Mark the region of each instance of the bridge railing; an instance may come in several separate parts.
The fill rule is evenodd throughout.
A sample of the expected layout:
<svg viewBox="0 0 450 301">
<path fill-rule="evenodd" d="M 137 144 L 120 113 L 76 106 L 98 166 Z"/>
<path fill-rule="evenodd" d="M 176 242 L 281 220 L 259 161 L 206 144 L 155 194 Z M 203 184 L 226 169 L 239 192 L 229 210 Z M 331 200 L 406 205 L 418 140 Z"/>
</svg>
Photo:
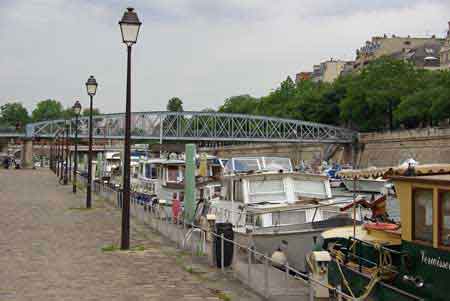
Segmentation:
<svg viewBox="0 0 450 301">
<path fill-rule="evenodd" d="M 133 139 L 183 140 L 222 141 L 274 142 L 340 142 L 347 143 L 353 140 L 355 132 L 349 129 L 328 125 L 298 120 L 238 114 L 232 114 L 205 112 L 138 112 L 131 115 L 132 126 L 131 133 Z M 101 138 L 122 139 L 124 135 L 124 114 L 107 114 L 94 116 L 93 121 L 93 133 L 95 138 Z M 27 125 L 27 136 L 53 137 L 56 131 L 64 129 L 66 125 L 66 120 L 52 120 Z M 80 118 L 78 126 L 80 138 L 87 137 L 89 126 L 88 118 Z M 67 123 L 72 137 L 76 128 L 74 118 Z"/>
</svg>

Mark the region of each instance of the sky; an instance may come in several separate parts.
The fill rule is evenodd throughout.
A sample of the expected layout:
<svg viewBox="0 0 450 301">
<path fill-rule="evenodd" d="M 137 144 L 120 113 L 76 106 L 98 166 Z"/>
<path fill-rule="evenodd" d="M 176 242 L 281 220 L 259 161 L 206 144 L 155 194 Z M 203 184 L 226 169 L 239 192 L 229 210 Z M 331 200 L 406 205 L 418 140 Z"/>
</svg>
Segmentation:
<svg viewBox="0 0 450 301">
<path fill-rule="evenodd" d="M 137 44 L 133 47 L 132 66 L 132 111 L 164 110 L 168 100 L 174 96 L 182 98 L 185 110 L 217 109 L 229 96 L 248 94 L 258 97 L 266 95 L 288 76 L 294 77 L 297 72 L 312 70 L 312 65 L 331 58 L 349 60 L 354 59 L 355 51 L 374 35 L 388 34 L 422 36 L 434 34 L 444 38 L 450 18 L 450 0 L 207 0 L 135 0 L 127 1 L 105 0 L 0 0 L 0 105 L 12 101 L 20 101 L 31 111 L 39 100 L 56 99 L 66 107 L 72 106 L 77 99 L 87 108 L 88 100 L 84 85 L 89 75 L 94 75 L 99 83 L 98 92 L 94 99 L 94 106 L 104 113 L 123 112 L 125 108 L 126 76 L 126 47 L 122 44 L 118 22 L 127 6 L 133 6 L 143 24 Z"/>
</svg>

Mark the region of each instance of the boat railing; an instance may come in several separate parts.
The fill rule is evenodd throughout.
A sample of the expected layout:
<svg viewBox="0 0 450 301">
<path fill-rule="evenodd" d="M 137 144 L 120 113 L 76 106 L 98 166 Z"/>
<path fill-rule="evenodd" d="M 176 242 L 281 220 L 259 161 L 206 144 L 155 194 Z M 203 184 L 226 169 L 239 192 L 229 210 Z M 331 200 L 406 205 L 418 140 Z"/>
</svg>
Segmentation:
<svg viewBox="0 0 450 301">
<path fill-rule="evenodd" d="M 380 256 L 377 256 L 378 262 L 373 261 L 357 254 L 356 247 L 357 249 L 357 244 L 364 245 L 371 247 L 377 252 L 385 252 L 389 254 L 389 256 L 395 255 L 400 257 L 402 261 L 405 256 L 407 256 L 407 253 L 395 250 L 382 245 L 377 244 L 362 240 L 354 237 L 350 237 L 347 242 L 347 245 L 345 249 L 345 253 L 343 252 L 345 257 L 345 261 L 352 260 L 356 261 L 358 265 L 358 271 L 361 272 L 364 266 L 376 267 L 384 269 L 384 270 L 392 273 L 397 274 L 399 271 L 391 267 L 391 265 L 387 265 L 380 262 Z M 341 253 L 344 250 L 340 249 Z"/>
<path fill-rule="evenodd" d="M 312 220 L 307 222 L 316 222 L 317 215 L 318 210 L 325 208 L 330 208 L 329 213 L 335 213 L 334 216 L 341 215 L 350 215 L 340 211 L 338 206 L 342 204 L 348 204 L 348 201 L 341 201 L 327 204 L 321 204 L 306 206 L 301 206 L 294 208 L 273 208 L 261 209 L 251 208 L 248 206 L 244 206 L 239 210 L 229 208 L 211 207 L 208 213 L 216 215 L 217 220 L 225 222 L 231 222 L 236 228 L 245 228 L 247 232 L 252 232 L 258 229 L 265 228 L 273 228 L 275 229 L 283 226 L 296 224 L 294 223 L 282 223 L 282 214 L 288 212 L 295 212 L 309 210 L 314 210 L 314 212 Z M 260 216 L 271 213 L 272 215 L 272 225 L 263 227 Z"/>
</svg>

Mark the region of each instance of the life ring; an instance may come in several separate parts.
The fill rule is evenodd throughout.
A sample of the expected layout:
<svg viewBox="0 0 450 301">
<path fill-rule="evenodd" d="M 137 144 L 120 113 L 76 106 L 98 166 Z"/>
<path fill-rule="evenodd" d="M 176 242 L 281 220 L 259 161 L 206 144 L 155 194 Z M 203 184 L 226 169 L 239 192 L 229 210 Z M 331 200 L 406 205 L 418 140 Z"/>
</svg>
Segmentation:
<svg viewBox="0 0 450 301">
<path fill-rule="evenodd" d="M 397 230 L 399 227 L 399 225 L 391 223 L 368 223 L 364 225 L 364 228 L 370 230 Z"/>
</svg>

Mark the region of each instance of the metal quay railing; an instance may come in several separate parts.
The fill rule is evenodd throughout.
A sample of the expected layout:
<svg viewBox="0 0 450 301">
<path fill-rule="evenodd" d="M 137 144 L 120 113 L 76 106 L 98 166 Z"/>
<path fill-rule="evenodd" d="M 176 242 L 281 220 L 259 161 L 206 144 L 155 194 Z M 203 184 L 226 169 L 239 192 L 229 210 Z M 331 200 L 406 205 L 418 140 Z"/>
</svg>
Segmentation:
<svg viewBox="0 0 450 301">
<path fill-rule="evenodd" d="M 224 273 L 230 271 L 233 277 L 239 280 L 266 298 L 274 296 L 302 296 L 314 300 L 314 289 L 319 286 L 329 290 L 330 294 L 334 296 L 339 300 L 359 300 L 345 293 L 340 286 L 334 287 L 325 282 L 313 278 L 311 274 L 299 270 L 289 265 L 289 263 L 283 264 L 278 263 L 267 253 L 260 252 L 254 248 L 226 238 L 223 233 L 219 235 L 208 228 L 191 223 L 187 223 L 180 215 L 174 218 L 169 214 L 170 207 L 139 199 L 132 193 L 130 199 L 130 205 L 131 215 L 170 240 L 176 243 L 178 248 L 190 251 L 192 262 L 194 257 L 212 256 L 214 245 L 207 240 L 216 240 L 220 245 L 220 262 L 215 264 Z M 122 190 L 107 184 L 94 181 L 93 186 L 93 193 L 110 202 L 117 208 L 122 208 Z M 231 244 L 233 248 L 233 255 L 231 268 L 225 266 L 225 244 Z M 82 185 L 87 185 L 87 177 L 80 176 L 79 180 Z M 232 212 L 228 212 L 228 217 L 231 217 Z M 230 210 L 222 208 L 224 212 Z"/>
</svg>

